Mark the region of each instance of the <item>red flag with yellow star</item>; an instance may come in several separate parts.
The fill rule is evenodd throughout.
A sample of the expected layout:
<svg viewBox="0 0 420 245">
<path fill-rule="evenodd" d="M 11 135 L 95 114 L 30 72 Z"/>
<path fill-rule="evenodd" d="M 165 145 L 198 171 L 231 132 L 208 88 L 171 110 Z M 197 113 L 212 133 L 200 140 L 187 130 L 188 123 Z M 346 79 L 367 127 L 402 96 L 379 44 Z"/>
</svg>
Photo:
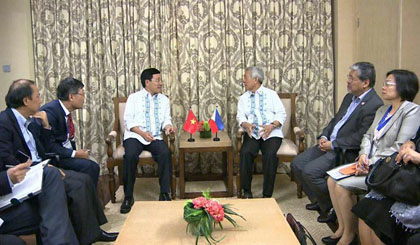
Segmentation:
<svg viewBox="0 0 420 245">
<path fill-rule="evenodd" d="M 197 128 L 197 122 L 198 124 L 196 117 L 193 112 L 191 108 L 188 115 L 188 116 L 185 123 L 183 127 L 183 130 L 191 134 L 194 134 L 196 132 Z"/>
</svg>

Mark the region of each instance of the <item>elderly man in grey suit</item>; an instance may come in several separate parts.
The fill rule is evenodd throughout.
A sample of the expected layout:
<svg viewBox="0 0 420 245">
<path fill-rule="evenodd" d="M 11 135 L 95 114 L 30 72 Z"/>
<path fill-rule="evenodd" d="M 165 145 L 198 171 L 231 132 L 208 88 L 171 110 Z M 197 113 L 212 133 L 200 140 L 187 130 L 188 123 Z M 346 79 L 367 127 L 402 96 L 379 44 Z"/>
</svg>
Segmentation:
<svg viewBox="0 0 420 245">
<path fill-rule="evenodd" d="M 376 74 L 374 66 L 370 63 L 366 62 L 358 62 L 351 66 L 347 79 L 347 87 L 348 93 L 344 98 L 338 112 L 335 116 L 324 129 L 318 139 L 318 144 L 308 149 L 299 155 L 292 161 L 291 166 L 293 172 L 296 178 L 302 185 L 304 191 L 312 203 L 305 207 L 310 210 L 321 210 L 325 215 L 318 217 L 318 222 L 329 222 L 335 220 L 334 214 L 328 213 L 332 206 L 325 177 L 327 171 L 342 163 L 355 161 L 358 153 L 363 135 L 371 125 L 376 111 L 383 103 L 373 88 L 374 87 Z"/>
</svg>

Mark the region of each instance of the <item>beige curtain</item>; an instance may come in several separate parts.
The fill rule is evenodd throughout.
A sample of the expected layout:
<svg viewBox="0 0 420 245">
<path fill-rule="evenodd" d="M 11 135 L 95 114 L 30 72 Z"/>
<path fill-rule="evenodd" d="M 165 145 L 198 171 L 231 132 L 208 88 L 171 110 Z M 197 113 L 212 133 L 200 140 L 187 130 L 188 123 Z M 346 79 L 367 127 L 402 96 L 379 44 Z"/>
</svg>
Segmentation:
<svg viewBox="0 0 420 245">
<path fill-rule="evenodd" d="M 33 27 L 35 70 L 36 81 L 45 102 L 55 99 L 55 89 L 60 80 L 68 76 L 73 76 L 82 80 L 85 85 L 86 97 L 85 108 L 77 114 L 77 145 L 91 149 L 94 158 L 104 167 L 106 160 L 105 135 L 112 130 L 113 118 L 113 106 L 111 98 L 118 96 L 127 96 L 141 88 L 140 79 L 141 71 L 148 67 L 155 67 L 161 70 L 164 83 L 164 94 L 170 98 L 174 124 L 180 132 L 190 105 L 198 117 L 205 120 L 209 119 L 217 105 L 228 133 L 233 137 L 238 128 L 236 121 L 237 99 L 243 93 L 242 78 L 245 66 L 256 65 L 262 67 L 266 77 L 262 84 L 279 92 L 295 92 L 299 94 L 297 104 L 297 118 L 299 126 L 305 130 L 307 137 L 306 146 L 314 144 L 317 135 L 333 115 L 333 79 L 332 8 L 330 0 L 138 0 L 31 0 Z M 187 172 L 221 172 L 220 154 L 201 154 L 200 160 L 195 156 L 189 156 L 186 168 Z"/>
</svg>

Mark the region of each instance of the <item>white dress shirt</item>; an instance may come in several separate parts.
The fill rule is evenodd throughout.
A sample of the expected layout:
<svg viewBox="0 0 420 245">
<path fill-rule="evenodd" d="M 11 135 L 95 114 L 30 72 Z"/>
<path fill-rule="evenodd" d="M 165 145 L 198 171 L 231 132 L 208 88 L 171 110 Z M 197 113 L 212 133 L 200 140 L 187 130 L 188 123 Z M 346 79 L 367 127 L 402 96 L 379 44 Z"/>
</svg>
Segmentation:
<svg viewBox="0 0 420 245">
<path fill-rule="evenodd" d="M 258 140 L 261 137 L 263 128 L 259 125 L 268 125 L 277 120 L 281 125 L 281 127 L 273 129 L 268 138 L 275 137 L 279 137 L 283 138 L 283 134 L 282 129 L 284 123 L 286 119 L 286 112 L 284 107 L 277 93 L 273 90 L 267 88 L 263 86 L 259 86 L 261 87 L 254 93 L 247 91 L 239 97 L 238 105 L 237 120 L 240 127 L 243 122 L 247 122 L 256 125 L 256 129 L 252 132 L 252 137 Z"/>
<path fill-rule="evenodd" d="M 166 125 L 172 125 L 170 111 L 169 99 L 163 94 L 159 93 L 152 96 L 145 88 L 139 91 L 130 95 L 127 101 L 124 114 L 124 126 L 125 124 L 124 140 L 131 138 L 138 139 L 142 144 L 147 145 L 151 143 L 147 141 L 137 133 L 130 131 L 131 128 L 138 127 L 143 131 L 151 133 L 155 139 L 162 140 L 161 130 L 162 131 Z"/>
<path fill-rule="evenodd" d="M 75 149 L 74 151 L 71 143 L 71 142 L 69 138 L 69 131 L 67 128 L 67 138 L 65 142 L 63 142 L 62 146 L 68 149 L 69 149 L 73 150 L 71 157 L 72 158 L 74 158 L 76 153 Z M 68 128 L 67 122 L 68 116 L 70 113 L 70 112 L 64 105 L 60 99 L 59 102 L 64 112 L 65 116 L 64 118 L 65 118 L 66 125 Z"/>
</svg>

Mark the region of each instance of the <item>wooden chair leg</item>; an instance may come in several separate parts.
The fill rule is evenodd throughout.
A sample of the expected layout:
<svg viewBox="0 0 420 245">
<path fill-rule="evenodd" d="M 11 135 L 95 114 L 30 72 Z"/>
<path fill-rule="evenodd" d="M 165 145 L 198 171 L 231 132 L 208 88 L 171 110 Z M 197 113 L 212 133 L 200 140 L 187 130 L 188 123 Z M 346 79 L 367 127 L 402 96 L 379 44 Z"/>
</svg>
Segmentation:
<svg viewBox="0 0 420 245">
<path fill-rule="evenodd" d="M 174 165 L 175 161 L 174 157 L 173 156 L 172 161 L 172 170 L 171 187 L 171 196 L 172 200 L 175 200 L 176 198 L 176 178 L 175 163 Z"/>
<path fill-rule="evenodd" d="M 116 198 L 115 193 L 116 191 L 115 186 L 114 171 L 114 167 L 108 167 L 109 177 L 109 189 L 111 198 L 111 202 L 114 203 L 116 202 Z"/>
<path fill-rule="evenodd" d="M 237 168 L 236 181 L 237 197 L 238 198 L 242 198 L 242 190 L 240 180 L 240 166 L 241 165 L 237 164 Z"/>
<path fill-rule="evenodd" d="M 299 181 L 296 181 L 297 187 L 297 195 L 298 199 L 301 199 L 302 197 L 302 187 Z"/>
</svg>

